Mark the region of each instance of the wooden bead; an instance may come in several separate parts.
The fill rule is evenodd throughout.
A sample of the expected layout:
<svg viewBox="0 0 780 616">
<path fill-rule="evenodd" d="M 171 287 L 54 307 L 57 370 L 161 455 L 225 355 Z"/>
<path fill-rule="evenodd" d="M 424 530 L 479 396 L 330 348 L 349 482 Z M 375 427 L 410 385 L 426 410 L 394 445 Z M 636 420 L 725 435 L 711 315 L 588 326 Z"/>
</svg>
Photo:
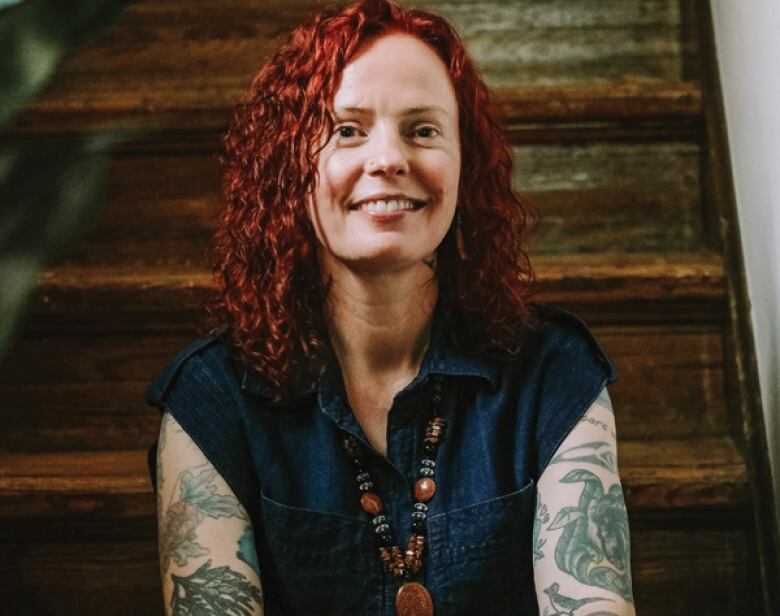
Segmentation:
<svg viewBox="0 0 780 616">
<path fill-rule="evenodd" d="M 430 478 L 421 478 L 415 484 L 414 493 L 418 501 L 426 502 L 432 498 L 436 490 L 436 485 L 434 480 Z"/>
<path fill-rule="evenodd" d="M 375 515 L 382 511 L 382 502 L 380 497 L 376 494 L 372 492 L 365 492 L 361 497 L 360 501 L 363 509 L 370 514 Z"/>
</svg>

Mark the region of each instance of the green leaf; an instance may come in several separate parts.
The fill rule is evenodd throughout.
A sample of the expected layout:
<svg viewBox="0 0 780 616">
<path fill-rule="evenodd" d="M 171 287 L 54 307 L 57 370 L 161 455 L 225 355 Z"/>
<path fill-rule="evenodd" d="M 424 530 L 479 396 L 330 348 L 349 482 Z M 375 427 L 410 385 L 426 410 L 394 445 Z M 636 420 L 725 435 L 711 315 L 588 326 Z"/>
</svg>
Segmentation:
<svg viewBox="0 0 780 616">
<path fill-rule="evenodd" d="M 94 214 L 104 195 L 104 176 L 109 148 L 120 139 L 116 133 L 104 132 L 77 136 L 54 143 L 31 140 L 23 142 L 6 141 L 0 148 L 0 191 L 3 201 L 0 211 L 0 315 L 0 360 L 4 355 L 21 320 L 22 314 L 37 281 L 37 275 L 48 262 L 64 252 L 64 248 L 91 230 Z"/>
<path fill-rule="evenodd" d="M 172 547 L 170 554 L 170 558 L 176 562 L 180 566 L 185 566 L 189 558 L 203 556 L 209 554 L 209 550 L 200 545 L 195 538 L 195 533 L 189 533 L 188 535 L 175 543 Z"/>
<path fill-rule="evenodd" d="M 239 559 L 249 565 L 260 577 L 260 571 L 253 531 L 251 526 L 247 526 L 244 531 L 238 542 L 238 551 L 236 555 Z"/>
<path fill-rule="evenodd" d="M 253 601 L 262 606 L 262 596 L 259 589 L 250 583 L 245 576 L 224 566 L 211 569 L 211 559 L 189 576 L 171 575 L 174 586 L 171 602 L 173 616 L 251 616 Z"/>
<path fill-rule="evenodd" d="M 586 482 L 593 481 L 601 484 L 600 479 L 592 472 L 582 469 L 576 469 L 571 471 L 559 481 L 566 483 Z"/>
<path fill-rule="evenodd" d="M 633 596 L 625 574 L 621 574 L 607 567 L 595 567 L 589 573 L 589 578 L 588 583 L 611 591 L 617 594 L 629 602 L 633 602 Z"/>
<path fill-rule="evenodd" d="M 94 211 L 101 201 L 104 187 L 103 175 L 109 147 L 118 140 L 110 132 L 99 132 L 70 139 L 36 143 L 32 138 L 16 144 L 6 138 L 0 152 L 0 194 L 3 200 L 0 211 L 0 361 L 6 355 L 42 268 L 89 228 Z M 131 0 L 25 0 L 0 9 L 0 129 L 4 128 L 24 105 L 45 86 L 61 60 L 71 49 L 114 18 Z"/>
<path fill-rule="evenodd" d="M 241 509 L 238 499 L 232 495 L 213 495 L 196 503 L 198 506 L 211 517 L 215 518 L 224 517 L 235 517 L 246 520 L 246 516 Z"/>
<path fill-rule="evenodd" d="M 212 468 L 207 468 L 202 471 L 195 477 L 190 471 L 186 471 L 182 474 L 180 492 L 181 496 L 181 500 L 196 504 L 206 500 L 216 491 L 216 487 L 212 483 L 217 474 L 216 470 Z"/>
<path fill-rule="evenodd" d="M 82 42 L 90 35 L 114 19 L 131 0 L 71 0 L 64 2 L 57 0 L 27 0 L 0 12 L 0 100 L 0 128 L 4 127 L 15 113 L 46 85 L 58 65 L 71 48 Z"/>
<path fill-rule="evenodd" d="M 565 507 L 559 511 L 552 523 L 548 526 L 548 530 L 554 530 L 565 527 L 581 518 L 586 514 L 575 507 Z"/>
</svg>

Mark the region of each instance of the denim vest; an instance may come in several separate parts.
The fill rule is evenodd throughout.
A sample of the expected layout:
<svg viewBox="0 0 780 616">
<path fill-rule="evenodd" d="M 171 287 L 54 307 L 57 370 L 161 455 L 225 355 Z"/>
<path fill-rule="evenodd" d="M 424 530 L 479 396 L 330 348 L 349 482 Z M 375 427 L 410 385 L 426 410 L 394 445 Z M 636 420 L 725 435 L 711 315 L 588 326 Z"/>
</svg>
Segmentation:
<svg viewBox="0 0 780 616">
<path fill-rule="evenodd" d="M 350 408 L 337 361 L 320 378 L 285 407 L 271 404 L 269 386 L 260 376 L 230 358 L 216 330 L 182 350 L 148 388 L 147 402 L 171 413 L 223 477 L 247 511 L 253 524 L 267 614 L 392 615 L 399 580 L 383 570 L 370 516 L 361 509 L 354 467 L 341 446 L 344 433 L 352 434 L 370 450 L 366 463 L 397 543 L 404 549 L 411 531 L 412 487 L 419 477 L 423 434 L 432 410 L 431 375 L 442 375 L 443 394 L 439 412 L 447 421 L 446 433 L 436 452 L 436 493 L 429 503 L 424 564 L 416 579 L 430 589 L 437 616 L 474 615 L 538 615 L 532 564 L 532 530 L 537 480 L 562 441 L 606 385 L 617 379 L 617 369 L 584 322 L 572 314 L 547 304 L 532 304 L 535 317 L 512 352 L 499 351 L 465 338 L 462 329 L 437 306 L 430 342 L 417 376 L 396 395 L 388 417 L 386 458 L 373 450 Z M 149 471 L 155 484 L 154 444 L 149 451 Z"/>
</svg>

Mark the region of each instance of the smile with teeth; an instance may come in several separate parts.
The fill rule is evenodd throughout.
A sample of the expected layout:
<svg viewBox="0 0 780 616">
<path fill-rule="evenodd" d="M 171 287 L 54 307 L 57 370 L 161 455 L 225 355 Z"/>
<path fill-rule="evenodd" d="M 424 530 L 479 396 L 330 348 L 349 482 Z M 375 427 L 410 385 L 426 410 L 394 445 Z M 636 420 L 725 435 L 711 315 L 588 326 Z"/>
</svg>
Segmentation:
<svg viewBox="0 0 780 616">
<path fill-rule="evenodd" d="M 368 212 L 392 212 L 409 210 L 413 210 L 422 207 L 423 203 L 409 200 L 380 200 L 365 202 L 358 205 L 353 209 Z"/>
</svg>

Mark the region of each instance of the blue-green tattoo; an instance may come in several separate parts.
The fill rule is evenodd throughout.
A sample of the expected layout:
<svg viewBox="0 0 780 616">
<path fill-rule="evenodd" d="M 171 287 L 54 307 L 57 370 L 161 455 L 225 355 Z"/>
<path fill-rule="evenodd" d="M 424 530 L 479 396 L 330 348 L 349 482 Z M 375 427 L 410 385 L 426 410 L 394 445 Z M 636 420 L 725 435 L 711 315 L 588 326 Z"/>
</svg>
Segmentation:
<svg viewBox="0 0 780 616">
<path fill-rule="evenodd" d="M 244 531 L 238 542 L 238 551 L 236 555 L 240 560 L 244 562 L 249 566 L 260 576 L 259 561 L 258 563 L 257 555 L 252 528 L 247 526 Z"/>
<path fill-rule="evenodd" d="M 196 476 L 189 471 L 183 471 L 180 475 L 180 499 L 168 507 L 161 524 L 160 541 L 160 549 L 161 571 L 166 572 L 172 559 L 180 566 L 185 566 L 189 558 L 207 555 L 211 552 L 199 544 L 196 538 L 196 529 L 205 518 L 235 517 L 246 520 L 246 516 L 241 509 L 238 500 L 231 494 L 216 494 L 216 486 L 213 482 L 218 472 L 212 468 L 206 468 Z"/>
<path fill-rule="evenodd" d="M 534 519 L 532 531 L 533 533 L 533 557 L 534 561 L 542 559 L 544 555 L 541 549 L 546 542 L 546 539 L 543 540 L 539 538 L 541 526 L 549 521 L 550 516 L 546 506 L 541 503 L 540 495 L 537 490 L 536 499 L 536 513 Z"/>
<path fill-rule="evenodd" d="M 189 576 L 172 575 L 173 587 L 171 602 L 173 616 L 251 616 L 254 603 L 263 606 L 261 590 L 249 582 L 245 576 L 225 566 L 212 568 L 209 560 Z"/>
<path fill-rule="evenodd" d="M 549 464 L 554 464 L 566 462 L 586 462 L 600 466 L 614 473 L 617 473 L 617 459 L 613 451 L 610 443 L 602 441 L 594 441 L 570 448 L 554 457 Z"/>
<path fill-rule="evenodd" d="M 555 547 L 555 560 L 559 568 L 584 584 L 604 588 L 633 603 L 630 563 L 630 544 L 628 520 L 622 490 L 619 483 L 613 484 L 606 493 L 600 479 L 590 471 L 579 469 L 570 472 L 561 479 L 561 483 L 585 483 L 577 507 L 563 507 L 547 530 L 564 529 Z"/>
<path fill-rule="evenodd" d="M 574 612 L 588 604 L 601 601 L 612 601 L 601 597 L 589 597 L 581 599 L 577 599 L 563 595 L 559 593 L 559 583 L 552 583 L 549 587 L 544 589 L 544 592 L 547 596 L 554 613 L 550 614 L 545 610 L 546 616 L 573 616 Z"/>
</svg>

